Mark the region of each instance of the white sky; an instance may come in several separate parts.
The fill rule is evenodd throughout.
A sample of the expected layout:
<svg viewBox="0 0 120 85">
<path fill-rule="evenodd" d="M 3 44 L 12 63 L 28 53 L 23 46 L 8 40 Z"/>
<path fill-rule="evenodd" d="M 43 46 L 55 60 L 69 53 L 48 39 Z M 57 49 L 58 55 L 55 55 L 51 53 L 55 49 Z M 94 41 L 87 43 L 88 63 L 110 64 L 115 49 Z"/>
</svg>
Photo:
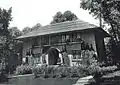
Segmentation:
<svg viewBox="0 0 120 85">
<path fill-rule="evenodd" d="M 13 20 L 10 24 L 10 27 L 16 26 L 21 30 L 25 27 L 27 27 L 25 26 L 31 27 L 38 23 L 39 23 L 44 26 L 45 25 L 49 24 L 52 20 L 52 17 L 57 13 L 55 12 L 61 11 L 62 13 L 67 10 L 69 10 L 78 16 L 78 18 L 87 22 L 97 25 L 99 24 L 99 21 L 94 19 L 88 12 L 89 11 L 85 11 L 81 9 L 80 8 L 80 0 L 0 0 L 0 7 L 7 9 L 11 7 L 12 7 L 12 14 Z"/>
</svg>

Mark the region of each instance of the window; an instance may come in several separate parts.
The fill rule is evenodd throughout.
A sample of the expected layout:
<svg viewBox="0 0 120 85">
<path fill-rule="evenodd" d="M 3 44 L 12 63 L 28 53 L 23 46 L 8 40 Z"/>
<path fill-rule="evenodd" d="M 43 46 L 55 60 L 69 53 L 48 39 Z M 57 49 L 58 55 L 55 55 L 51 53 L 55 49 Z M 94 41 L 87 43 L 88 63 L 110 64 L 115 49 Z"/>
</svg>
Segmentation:
<svg viewBox="0 0 120 85">
<path fill-rule="evenodd" d="M 62 43 L 66 42 L 66 35 L 64 35 L 66 34 L 62 35 Z"/>
<path fill-rule="evenodd" d="M 73 32 L 72 35 L 72 42 L 80 42 L 81 40 L 81 34 L 78 32 Z"/>
<path fill-rule="evenodd" d="M 32 39 L 33 41 L 33 45 L 31 46 L 39 46 L 39 44 L 38 37 Z"/>
<path fill-rule="evenodd" d="M 41 36 L 41 45 L 49 45 L 49 36 L 47 35 L 43 36 Z"/>
<path fill-rule="evenodd" d="M 68 33 L 66 36 L 66 42 L 70 42 L 70 35 Z"/>
<path fill-rule="evenodd" d="M 70 42 L 70 34 L 63 34 L 62 37 L 62 43 L 69 42 Z"/>
<path fill-rule="evenodd" d="M 51 38 L 50 42 L 51 41 L 50 43 L 53 44 L 57 44 L 59 41 L 59 36 L 57 35 L 52 35 Z"/>
<path fill-rule="evenodd" d="M 72 42 L 76 42 L 77 37 L 77 33 L 75 31 L 72 35 Z"/>
<path fill-rule="evenodd" d="M 80 39 L 81 38 L 80 33 L 77 33 L 77 39 Z"/>
</svg>

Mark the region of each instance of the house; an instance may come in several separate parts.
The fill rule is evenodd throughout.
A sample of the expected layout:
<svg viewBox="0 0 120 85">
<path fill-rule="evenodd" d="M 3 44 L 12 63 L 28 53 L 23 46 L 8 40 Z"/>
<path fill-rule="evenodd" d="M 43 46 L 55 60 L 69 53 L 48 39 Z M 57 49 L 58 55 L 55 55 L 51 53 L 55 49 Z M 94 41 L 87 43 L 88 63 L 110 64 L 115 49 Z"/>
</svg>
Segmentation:
<svg viewBox="0 0 120 85">
<path fill-rule="evenodd" d="M 109 37 L 108 33 L 101 28 L 96 26 L 92 24 L 90 24 L 81 20 L 77 20 L 73 21 L 68 21 L 60 23 L 49 25 L 42 27 L 39 29 L 26 34 L 21 36 L 16 39 L 18 39 L 23 41 L 23 57 L 25 57 L 27 52 L 29 52 L 31 51 L 34 56 L 39 58 L 42 54 L 48 50 L 48 48 L 53 47 L 59 49 L 61 52 L 64 47 L 66 49 L 68 53 L 73 54 L 79 54 L 83 48 L 82 47 L 82 42 L 86 42 L 84 43 L 91 45 L 93 50 L 97 53 L 97 57 L 98 56 L 100 61 L 104 60 L 105 56 L 105 52 L 104 39 L 105 37 Z M 39 59 L 35 61 L 37 62 L 38 61 L 39 63 Z"/>
</svg>

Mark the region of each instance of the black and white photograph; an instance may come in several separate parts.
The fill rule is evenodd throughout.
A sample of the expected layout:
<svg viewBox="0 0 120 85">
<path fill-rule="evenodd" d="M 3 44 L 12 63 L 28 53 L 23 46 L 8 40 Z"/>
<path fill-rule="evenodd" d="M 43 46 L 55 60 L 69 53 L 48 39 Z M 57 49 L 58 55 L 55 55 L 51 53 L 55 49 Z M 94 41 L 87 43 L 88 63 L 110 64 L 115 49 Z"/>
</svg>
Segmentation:
<svg viewBox="0 0 120 85">
<path fill-rule="evenodd" d="M 0 0 L 0 85 L 120 85 L 120 0 Z"/>
</svg>

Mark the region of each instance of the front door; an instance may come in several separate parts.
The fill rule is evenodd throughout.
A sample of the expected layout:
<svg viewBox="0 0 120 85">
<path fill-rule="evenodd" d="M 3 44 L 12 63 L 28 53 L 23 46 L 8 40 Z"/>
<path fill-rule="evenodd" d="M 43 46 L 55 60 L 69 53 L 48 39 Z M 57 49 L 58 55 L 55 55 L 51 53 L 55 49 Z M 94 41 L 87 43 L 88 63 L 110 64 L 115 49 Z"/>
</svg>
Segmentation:
<svg viewBox="0 0 120 85">
<path fill-rule="evenodd" d="M 48 61 L 49 65 L 57 65 L 57 63 L 59 56 L 59 51 L 55 48 L 51 47 L 48 51 Z"/>
</svg>

